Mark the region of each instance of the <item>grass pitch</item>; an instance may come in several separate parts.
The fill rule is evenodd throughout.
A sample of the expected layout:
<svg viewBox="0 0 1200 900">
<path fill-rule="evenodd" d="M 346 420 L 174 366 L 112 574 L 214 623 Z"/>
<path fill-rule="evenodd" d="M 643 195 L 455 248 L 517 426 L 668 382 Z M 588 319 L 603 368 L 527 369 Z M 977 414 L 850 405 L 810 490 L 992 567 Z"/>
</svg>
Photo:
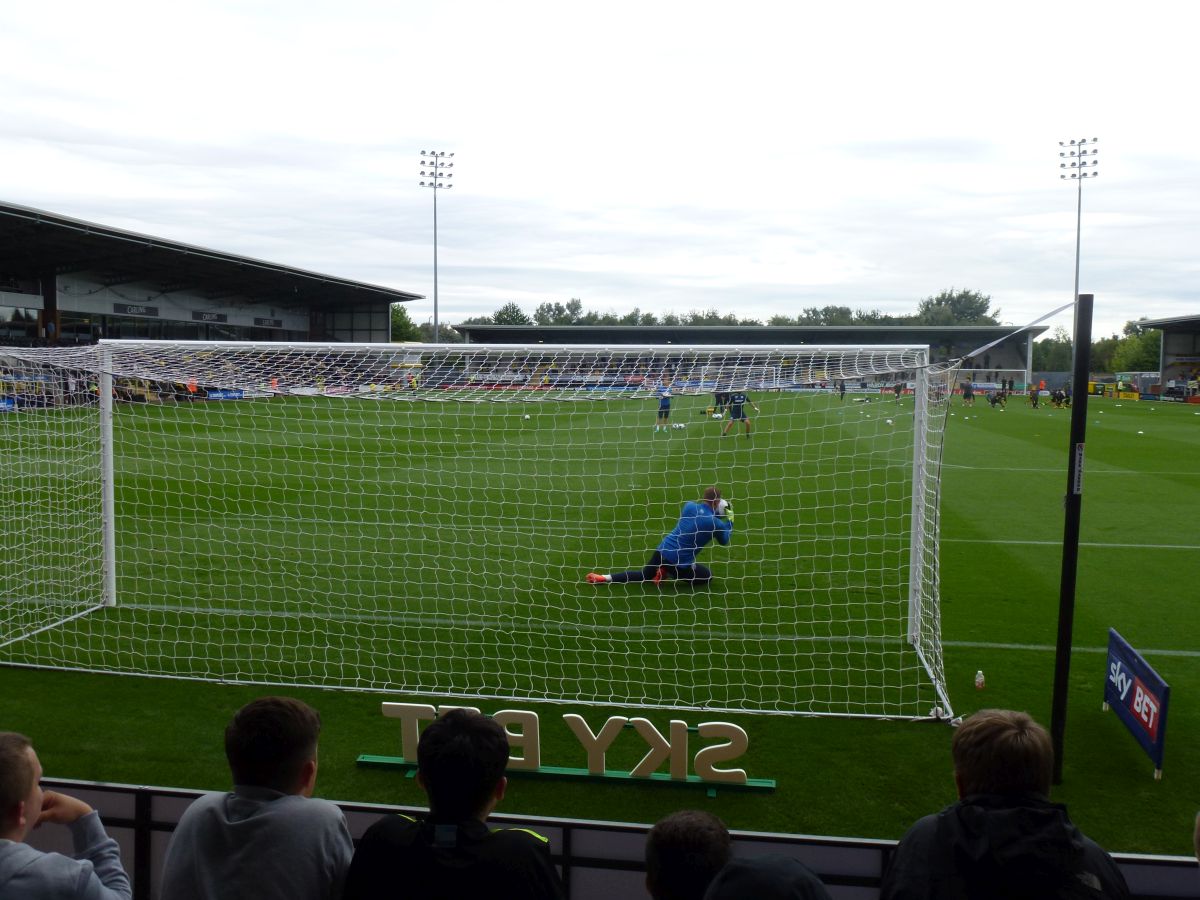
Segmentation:
<svg viewBox="0 0 1200 900">
<path fill-rule="evenodd" d="M 1189 512 L 1200 499 L 1200 418 L 1190 406 L 1090 400 L 1081 552 L 1064 783 L 1055 793 L 1086 832 L 1114 851 L 1188 853 L 1191 820 L 1200 804 L 1200 723 L 1192 697 L 1200 684 L 1200 621 L 1191 611 L 1197 556 Z M 957 713 L 985 706 L 1025 708 L 1049 723 L 1069 412 L 1026 408 L 1019 399 L 1005 411 L 955 406 L 949 422 L 943 483 L 942 588 L 947 677 Z M 932 724 L 723 715 L 748 729 L 752 747 L 742 762 L 751 776 L 777 778 L 780 790 L 768 797 L 720 793 L 713 799 L 679 788 L 518 782 L 506 804 L 511 811 L 648 822 L 679 806 L 707 806 L 736 828 L 896 838 L 915 818 L 953 800 L 949 755 L 950 728 Z M 50 775 L 216 788 L 228 784 L 219 738 L 229 713 L 261 688 L 5 668 L 0 671 L 0 726 L 32 734 Z M 690 420 L 686 434 L 665 436 L 637 461 L 585 455 L 571 485 L 552 496 L 569 504 L 571 491 L 610 485 L 626 475 L 644 478 L 634 489 L 660 493 L 640 516 L 614 513 L 607 527 L 656 516 L 668 528 L 682 494 L 773 447 L 764 421 L 763 441 L 711 437 Z M 379 694 L 295 689 L 321 710 L 325 720 L 320 791 L 328 797 L 420 804 L 420 794 L 410 780 L 354 767 L 355 755 L 398 751 L 395 726 L 378 714 Z M 1106 632 L 1111 625 L 1141 650 L 1172 686 L 1164 779 L 1152 781 L 1151 765 L 1112 713 L 1101 713 Z M 184 473 L 195 485 L 193 536 L 210 551 L 189 560 L 207 583 L 220 585 L 232 550 L 270 537 L 206 530 L 197 513 L 222 509 L 229 500 L 197 473 Z M 635 565 L 644 553 L 646 535 L 604 546 L 598 526 L 553 557 L 552 570 L 582 574 L 585 559 Z M 527 476 L 489 451 L 467 472 L 462 496 L 503 506 L 485 487 L 499 479 L 506 492 L 546 490 L 542 475 Z M 537 704 L 543 718 L 543 757 L 546 765 L 582 765 L 581 750 L 558 723 L 563 707 Z M 724 441 L 711 451 L 713 469 L 686 466 L 681 484 L 660 483 L 690 441 Z M 644 588 L 636 595 L 602 599 L 600 626 L 662 600 Z M 609 766 L 633 765 L 645 749 L 632 737 L 618 739 Z M 575 442 L 589 433 L 589 424 L 540 432 L 540 440 Z M 458 475 L 435 468 L 401 496 L 410 507 L 421 483 L 447 484 Z M 546 587 L 596 605 L 597 593 L 547 577 Z M 883 572 L 905 549 L 884 546 L 864 569 Z M 632 714 L 625 705 L 580 709 L 595 728 L 606 714 Z M 705 552 L 721 575 L 755 560 L 715 557 L 716 547 Z M 526 653 L 536 636 L 515 630 L 510 649 Z M 489 567 L 465 560 L 456 565 L 487 583 Z M 299 623 L 291 631 L 297 659 L 307 654 Z M 165 658 L 176 637 L 165 626 L 157 639 Z M 988 687 L 978 694 L 971 685 L 976 669 L 985 670 Z M 461 670 L 484 673 L 473 647 Z M 247 632 L 279 626 L 251 617 L 243 621 Z M 501 610 L 505 601 L 480 599 L 472 610 Z M 654 412 L 648 407 L 632 414 L 647 432 Z M 460 432 L 439 441 L 446 446 L 475 438 Z M 669 714 L 650 711 L 647 715 L 664 731 Z M 159 460 L 154 478 L 171 474 L 170 459 Z M 601 645 L 594 660 L 601 674 L 609 663 Z M 349 542 L 332 547 L 332 558 L 344 560 Z M 498 536 L 488 551 L 512 554 Z M 300 470 L 310 448 L 297 448 L 294 457 Z M 442 582 L 431 570 L 427 597 Z M 429 547 L 441 547 L 446 535 L 433 535 Z M 486 712 L 507 705 L 480 700 Z M 713 672 L 731 660 L 712 658 Z M 330 665 L 340 649 L 330 641 Z M 269 597 L 276 579 L 263 579 Z M 321 576 L 299 570 L 301 581 Z M 209 432 L 185 438 L 218 439 Z M 256 502 L 273 503 L 269 490 Z M 524 560 L 530 570 L 546 561 Z M 369 506 L 357 516 L 371 522 Z M 694 725 L 702 715 L 683 714 Z"/>
<path fill-rule="evenodd" d="M 919 716 L 942 704 L 905 638 L 913 439 L 911 410 L 893 403 L 856 404 L 814 394 L 763 394 L 752 437 L 705 414 L 712 394 L 677 397 L 670 430 L 654 432 L 654 399 L 556 400 L 526 391 L 481 402 L 449 402 L 436 390 L 426 400 L 310 397 L 223 403 L 121 404 L 115 415 L 118 604 L 10 644 L 13 662 L 231 681 L 347 687 L 471 697 L 574 700 L 678 708 Z M 587 585 L 585 572 L 639 568 L 690 500 L 710 484 L 720 485 L 738 510 L 733 544 L 702 555 L 719 575 L 711 586 Z M 49 511 L 35 561 L 44 598 L 97 596 L 99 567 L 58 513 L 64 504 L 81 510 L 98 502 L 95 480 L 83 477 L 65 497 L 53 480 L 25 478 L 23 507 Z M 55 472 L 62 435 L 23 440 L 62 423 L 60 410 L 21 412 L 7 421 L 28 467 Z M 39 598 L 4 580 L 0 596 Z"/>
</svg>

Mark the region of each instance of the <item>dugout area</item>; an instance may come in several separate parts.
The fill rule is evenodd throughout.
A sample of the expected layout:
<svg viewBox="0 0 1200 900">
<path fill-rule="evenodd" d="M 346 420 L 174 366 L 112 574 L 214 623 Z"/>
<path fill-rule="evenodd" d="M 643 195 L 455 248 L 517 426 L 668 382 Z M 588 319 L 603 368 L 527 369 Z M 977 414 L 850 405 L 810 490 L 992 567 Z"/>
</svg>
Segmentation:
<svg viewBox="0 0 1200 900">
<path fill-rule="evenodd" d="M 1169 401 L 1200 403 L 1200 316 L 1186 316 L 1154 320 L 1143 320 L 1138 322 L 1139 327 L 1161 329 L 1162 341 L 1160 359 L 1160 398 Z"/>
</svg>

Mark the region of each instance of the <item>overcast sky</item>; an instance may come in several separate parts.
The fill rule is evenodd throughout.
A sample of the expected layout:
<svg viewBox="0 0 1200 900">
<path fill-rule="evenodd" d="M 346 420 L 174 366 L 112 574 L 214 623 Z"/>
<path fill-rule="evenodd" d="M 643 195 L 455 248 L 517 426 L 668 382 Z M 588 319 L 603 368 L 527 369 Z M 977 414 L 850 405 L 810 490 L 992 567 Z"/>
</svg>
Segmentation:
<svg viewBox="0 0 1200 900">
<path fill-rule="evenodd" d="M 587 309 L 662 312 L 712 308 L 758 318 L 829 304 L 911 313 L 920 299 L 952 286 L 990 293 L 1003 321 L 1023 324 L 1072 298 L 1077 189 L 1059 180 L 1058 140 L 1099 136 L 1099 178 L 1083 186 L 1081 291 L 1096 294 L 1096 335 L 1112 333 L 1129 318 L 1200 314 L 1200 168 L 1192 3 L 915 3 L 491 2 L 160 2 L 53 3 L 5 3 L 0 13 L 0 200 L 428 295 L 408 308 L 416 322 L 433 317 L 433 194 L 417 186 L 420 149 L 455 151 L 454 189 L 439 195 L 440 320 L 449 324 L 516 300 L 525 309 L 578 296 Z M 1048 324 L 1071 326 L 1068 312 Z"/>
</svg>

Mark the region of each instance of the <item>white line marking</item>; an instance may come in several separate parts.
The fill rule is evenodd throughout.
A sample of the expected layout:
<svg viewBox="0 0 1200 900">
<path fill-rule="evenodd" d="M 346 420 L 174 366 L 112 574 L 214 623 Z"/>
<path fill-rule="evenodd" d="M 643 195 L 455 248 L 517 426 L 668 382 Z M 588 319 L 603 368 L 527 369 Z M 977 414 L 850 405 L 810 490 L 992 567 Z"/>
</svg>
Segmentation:
<svg viewBox="0 0 1200 900">
<path fill-rule="evenodd" d="M 240 607 L 204 607 L 146 603 L 125 603 L 109 609 L 116 613 L 125 610 L 216 616 L 259 616 L 275 618 L 301 618 L 383 625 L 473 628 L 489 627 L 500 621 L 517 631 L 521 630 L 510 616 L 497 616 L 491 619 L 463 618 L 424 614 L 344 613 L 332 615 L 327 611 L 304 612 Z M 903 637 L 865 636 L 861 635 L 843 636 L 768 634 L 753 634 L 698 628 L 671 628 L 637 626 L 593 625 L 529 620 L 519 624 L 525 629 L 546 632 L 579 633 L 589 632 L 645 634 L 649 629 L 660 635 L 670 635 L 698 640 L 718 638 L 733 640 L 775 641 L 797 643 L 839 643 L 869 645 L 892 644 L 903 645 L 908 643 Z M 943 648 L 1056 652 L 1055 645 L 1040 644 L 943 640 Z M 1200 658 L 1200 650 L 1145 649 L 1138 651 L 1146 657 Z M 105 608 L 94 606 L 40 629 L 42 631 Z M 1072 652 L 1095 654 L 1107 654 L 1107 647 L 1075 645 Z M 4 602 L 45 603 L 37 598 L 10 598 Z"/>
<path fill-rule="evenodd" d="M 112 609 L 203 615 L 260 616 L 279 618 L 320 618 L 324 620 L 389 625 L 472 628 L 489 627 L 501 620 L 514 629 L 578 633 L 588 632 L 644 634 L 648 631 L 696 639 L 722 638 L 737 640 L 785 641 L 799 643 L 908 644 L 903 637 L 757 634 L 684 627 L 669 629 L 661 627 L 594 625 L 527 620 L 518 625 L 512 616 L 497 616 L 491 619 L 465 618 L 421 614 L 345 613 L 333 615 L 319 611 L 304 613 L 294 611 L 232 607 L 204 607 L 146 603 L 124 603 Z M 943 640 L 943 648 L 1014 650 L 1044 652 L 1055 652 L 1055 645 L 1037 644 Z M 1200 658 L 1200 650 L 1145 649 L 1138 651 L 1147 657 L 1156 656 Z M 1107 647 L 1077 646 L 1072 651 L 1098 654 L 1107 653 Z"/>
<path fill-rule="evenodd" d="M 1043 652 L 1056 652 L 1056 647 L 1052 645 L 988 642 L 956 641 L 944 641 L 942 646 L 947 647 L 974 649 L 986 649 L 1017 650 Z M 1200 658 L 1200 651 L 1190 650 L 1142 649 L 1137 652 L 1146 657 L 1159 656 L 1191 658 Z M 1072 652 L 1079 652 L 1100 654 L 1108 652 L 1108 647 L 1096 647 L 1074 646 Z"/>
<path fill-rule="evenodd" d="M 1004 466 L 984 466 L 961 464 L 943 463 L 943 469 L 954 469 L 968 471 L 1044 473 L 1066 474 L 1065 466 L 1054 468 L 1023 468 Z M 1087 470 L 1087 475 L 1112 475 L 1157 477 L 1185 475 L 1192 476 L 1200 476 L 1200 471 L 1172 471 L 1156 472 L 1119 468 L 1104 469 L 1092 467 Z"/>
<path fill-rule="evenodd" d="M 1095 542 L 1087 542 L 1081 541 L 1079 546 L 1084 547 L 1107 549 L 1142 550 L 1182 550 L 1197 551 L 1200 547 L 1194 544 L 1187 545 L 1169 544 L 1142 544 Z M 941 543 L 965 543 L 1009 545 L 1050 546 L 1058 547 L 1062 546 L 1062 540 L 1048 540 L 1044 541 L 1030 540 L 1001 540 L 977 538 L 953 538 L 941 537 Z"/>
</svg>

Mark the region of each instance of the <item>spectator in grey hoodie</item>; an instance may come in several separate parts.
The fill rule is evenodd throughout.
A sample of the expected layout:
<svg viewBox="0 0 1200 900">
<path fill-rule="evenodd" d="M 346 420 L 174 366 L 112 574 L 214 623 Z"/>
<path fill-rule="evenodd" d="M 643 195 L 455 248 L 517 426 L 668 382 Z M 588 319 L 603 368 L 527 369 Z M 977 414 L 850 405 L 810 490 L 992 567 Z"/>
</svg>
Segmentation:
<svg viewBox="0 0 1200 900">
<path fill-rule="evenodd" d="M 130 880 L 121 866 L 118 844 L 106 834 L 97 813 L 85 803 L 67 795 L 41 789 L 42 767 L 28 737 L 11 732 L 0 732 L 0 897 L 36 900 L 131 900 Z M 65 825 L 70 829 L 75 851 L 74 858 L 55 853 L 45 853 L 28 846 L 24 841 L 32 829 L 46 822 Z"/>
<path fill-rule="evenodd" d="M 354 848 L 343 813 L 333 802 L 312 798 L 317 772 L 317 745 L 321 719 L 315 709 L 300 701 L 285 697 L 263 697 L 248 704 L 236 713 L 225 731 L 225 748 L 234 783 L 232 792 L 204 795 L 187 808 L 172 838 L 164 866 L 162 896 L 174 900 L 333 900 L 340 897 Z"/>
</svg>

